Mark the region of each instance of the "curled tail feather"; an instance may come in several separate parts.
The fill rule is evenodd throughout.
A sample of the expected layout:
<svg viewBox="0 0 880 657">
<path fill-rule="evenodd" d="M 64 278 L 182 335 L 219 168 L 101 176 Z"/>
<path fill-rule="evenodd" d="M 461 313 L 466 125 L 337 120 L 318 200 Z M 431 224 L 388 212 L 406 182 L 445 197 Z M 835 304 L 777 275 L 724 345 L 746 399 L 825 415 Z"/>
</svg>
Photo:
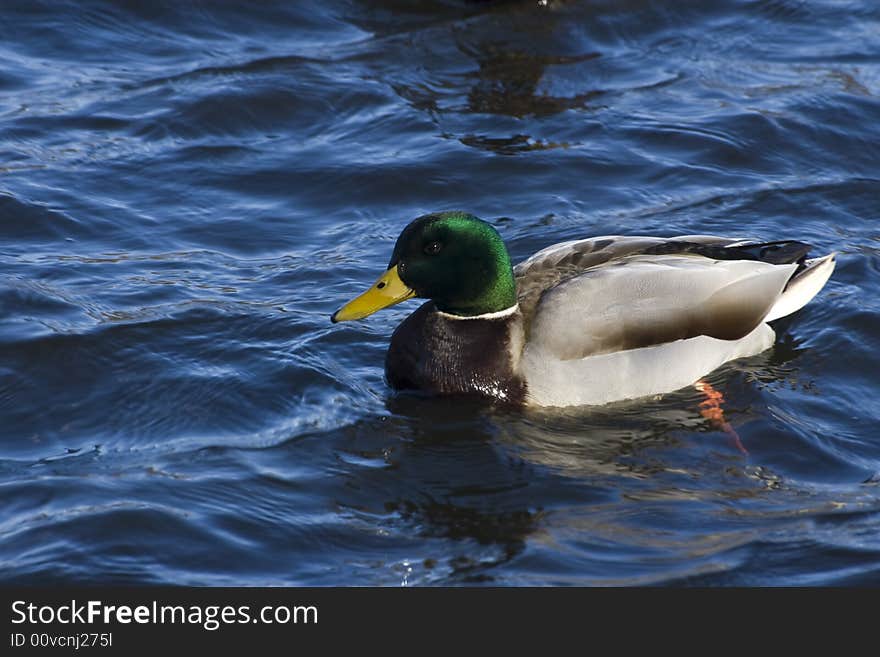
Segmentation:
<svg viewBox="0 0 880 657">
<path fill-rule="evenodd" d="M 788 282 L 782 294 L 773 306 L 763 321 L 768 322 L 790 315 L 805 306 L 824 286 L 833 272 L 836 262 L 836 253 L 832 253 L 823 257 L 805 260 L 802 267 L 798 269 Z"/>
</svg>

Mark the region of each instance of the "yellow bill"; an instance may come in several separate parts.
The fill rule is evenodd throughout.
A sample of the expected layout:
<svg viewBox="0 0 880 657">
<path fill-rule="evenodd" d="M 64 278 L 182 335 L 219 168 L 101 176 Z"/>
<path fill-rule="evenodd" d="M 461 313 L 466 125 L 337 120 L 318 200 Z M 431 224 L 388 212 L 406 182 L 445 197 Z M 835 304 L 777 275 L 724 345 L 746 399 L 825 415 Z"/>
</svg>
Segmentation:
<svg viewBox="0 0 880 657">
<path fill-rule="evenodd" d="M 360 319 L 368 316 L 382 309 L 399 303 L 415 296 L 415 292 L 403 283 L 399 276 L 396 265 L 385 272 L 368 290 L 346 304 L 332 315 L 331 322 L 336 322 Z"/>
</svg>

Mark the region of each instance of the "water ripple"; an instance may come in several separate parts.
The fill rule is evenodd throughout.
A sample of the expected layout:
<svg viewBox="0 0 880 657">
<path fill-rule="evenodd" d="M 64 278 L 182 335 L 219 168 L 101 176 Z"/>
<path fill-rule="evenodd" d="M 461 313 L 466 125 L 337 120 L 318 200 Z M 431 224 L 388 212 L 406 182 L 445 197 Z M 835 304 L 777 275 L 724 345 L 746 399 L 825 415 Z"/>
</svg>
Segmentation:
<svg viewBox="0 0 880 657">
<path fill-rule="evenodd" d="M 234 585 L 876 585 L 880 580 L 880 447 L 875 437 L 880 408 L 874 396 L 880 349 L 878 143 L 880 15 L 876 3 L 731 0 L 723 3 L 354 1 L 254 5 L 20 2 L 7 5 L 0 29 L 0 497 L 0 568 L 3 582 Z M 797 238 L 839 255 L 835 277 L 811 305 L 778 323 L 774 348 L 709 374 L 741 442 L 717 430 L 701 414 L 695 390 L 601 408 L 515 413 L 474 404 L 391 394 L 382 376 L 387 339 L 410 306 L 395 307 L 361 323 L 329 324 L 328 314 L 382 272 L 401 226 L 419 213 L 466 208 L 494 223 L 517 261 L 554 242 L 601 234 L 726 234 L 765 239 Z"/>
</svg>

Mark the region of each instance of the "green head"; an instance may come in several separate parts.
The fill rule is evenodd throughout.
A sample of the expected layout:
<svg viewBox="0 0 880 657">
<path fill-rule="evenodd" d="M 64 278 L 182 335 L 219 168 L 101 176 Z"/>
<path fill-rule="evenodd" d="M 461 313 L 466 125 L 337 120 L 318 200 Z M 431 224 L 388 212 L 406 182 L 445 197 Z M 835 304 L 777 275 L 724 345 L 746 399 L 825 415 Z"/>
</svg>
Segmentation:
<svg viewBox="0 0 880 657">
<path fill-rule="evenodd" d="M 414 220 L 404 229 L 397 241 L 386 273 L 365 293 L 345 306 L 333 316 L 334 321 L 360 318 L 377 310 L 414 296 L 432 299 L 439 310 L 459 316 L 472 316 L 504 310 L 516 304 L 516 286 L 508 253 L 499 233 L 489 224 L 470 214 L 455 211 L 425 215 Z"/>
<path fill-rule="evenodd" d="M 516 302 L 516 288 L 508 252 L 500 236 L 494 227 L 472 215 L 461 212 L 446 212 L 418 217 L 406 227 L 398 239 L 388 267 L 397 266 L 400 279 L 420 297 L 432 299 L 439 310 L 455 315 L 470 316 L 499 311 L 513 306 Z"/>
</svg>

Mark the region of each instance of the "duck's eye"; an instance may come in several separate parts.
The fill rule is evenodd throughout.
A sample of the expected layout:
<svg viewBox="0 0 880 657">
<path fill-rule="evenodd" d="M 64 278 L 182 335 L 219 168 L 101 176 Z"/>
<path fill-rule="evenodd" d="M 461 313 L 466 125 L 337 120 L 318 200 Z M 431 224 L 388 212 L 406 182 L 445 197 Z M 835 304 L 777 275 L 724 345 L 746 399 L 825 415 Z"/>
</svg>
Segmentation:
<svg viewBox="0 0 880 657">
<path fill-rule="evenodd" d="M 442 248 L 442 244 L 436 241 L 426 244 L 423 250 L 426 254 L 431 255 L 436 255 Z"/>
</svg>

